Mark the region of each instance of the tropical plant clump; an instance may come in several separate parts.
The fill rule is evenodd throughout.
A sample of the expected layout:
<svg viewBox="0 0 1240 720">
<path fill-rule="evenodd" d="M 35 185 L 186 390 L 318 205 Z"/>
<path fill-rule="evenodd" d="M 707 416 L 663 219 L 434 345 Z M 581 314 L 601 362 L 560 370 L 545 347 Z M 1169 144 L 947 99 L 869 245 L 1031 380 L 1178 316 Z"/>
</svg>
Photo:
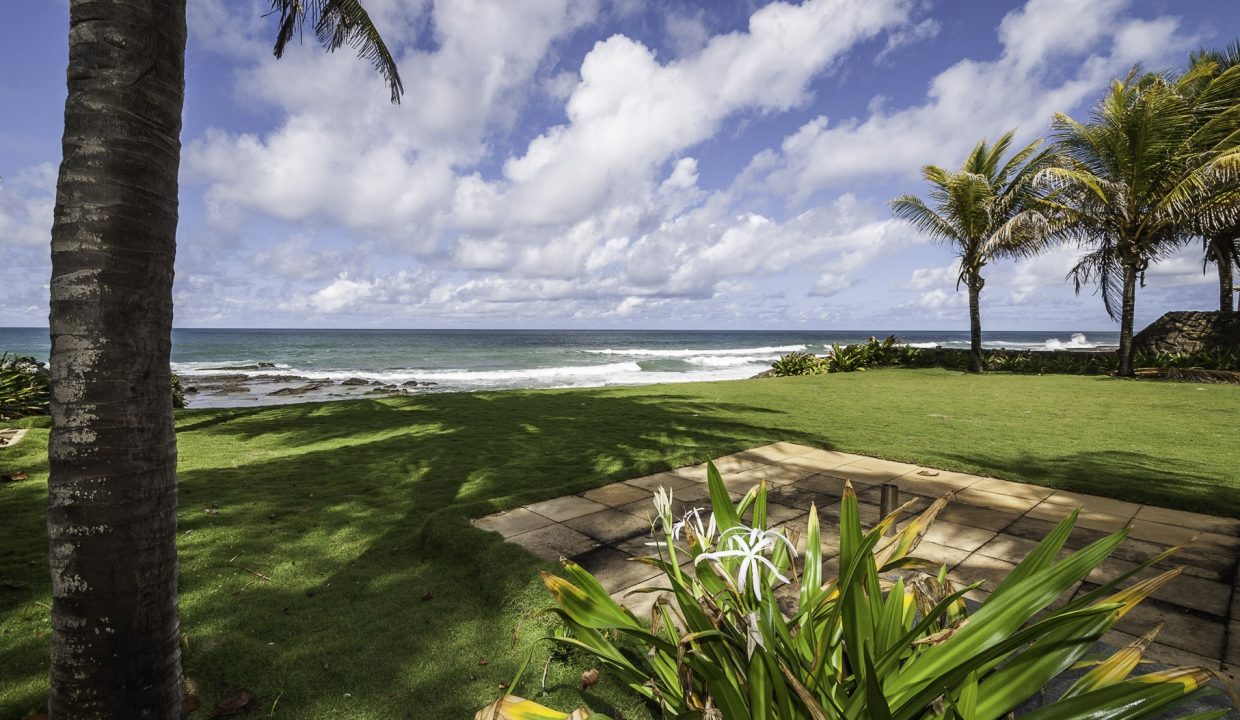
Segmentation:
<svg viewBox="0 0 1240 720">
<path fill-rule="evenodd" d="M 12 356 L 3 353 L 0 357 L 0 420 L 15 419 L 28 416 L 48 414 L 50 405 L 50 377 L 45 364 L 27 356 Z M 188 407 L 180 377 L 173 372 L 171 377 L 173 408 L 180 409 Z"/>
<path fill-rule="evenodd" d="M 780 377 L 823 374 L 827 372 L 827 367 L 824 358 L 812 354 L 799 351 L 794 351 L 782 356 L 772 364 L 772 375 Z"/>
<path fill-rule="evenodd" d="M 656 557 L 639 558 L 663 573 L 648 591 L 661 593 L 647 622 L 616 601 L 588 571 L 566 561 L 562 577 L 543 574 L 565 628 L 554 641 L 586 652 L 664 715 L 673 718 L 824 718 L 993 720 L 1019 710 L 1065 670 L 1088 668 L 1057 697 L 1022 715 L 1027 720 L 1153 717 L 1214 690 L 1206 686 L 1214 673 L 1194 666 L 1130 676 L 1157 630 L 1103 660 L 1088 657 L 1092 644 L 1124 615 L 1180 573 L 1178 567 L 1119 589 L 1124 583 L 1174 552 L 1174 548 L 1059 608 L 1054 604 L 1112 553 L 1129 534 L 1126 528 L 1072 553 L 1062 553 L 1078 514 L 1069 515 L 971 612 L 963 596 L 981 583 L 958 587 L 945 572 L 912 554 L 949 497 L 942 498 L 890 536 L 904 506 L 864 531 L 852 486 L 846 486 L 840 510 L 838 577 L 827 576 L 818 511 L 811 505 L 803 550 L 798 550 L 796 533 L 769 525 L 764 482 L 734 503 L 713 464 L 707 469 L 711 511 L 695 508 L 677 518 L 672 513 L 672 496 L 660 488 L 655 499 Z M 1224 717 L 1226 709 L 1190 715 L 1195 719 Z M 533 704 L 544 714 L 523 717 L 561 718 L 565 716 Z"/>
<path fill-rule="evenodd" d="M 50 385 L 47 369 L 33 358 L 2 354 L 0 358 L 0 421 L 47 413 L 50 400 Z"/>
</svg>

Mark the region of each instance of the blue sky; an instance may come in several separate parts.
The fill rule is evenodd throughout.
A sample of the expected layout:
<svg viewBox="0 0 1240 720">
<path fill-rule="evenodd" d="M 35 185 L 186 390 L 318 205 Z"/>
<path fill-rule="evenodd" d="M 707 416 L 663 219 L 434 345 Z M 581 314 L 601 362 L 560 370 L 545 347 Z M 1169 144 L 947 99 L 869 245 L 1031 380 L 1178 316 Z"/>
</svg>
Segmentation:
<svg viewBox="0 0 1240 720">
<path fill-rule="evenodd" d="M 1043 135 L 1054 111 L 1084 116 L 1111 79 L 1139 61 L 1153 68 L 1176 68 L 1195 47 L 1228 43 L 1227 28 L 1240 28 L 1240 5 L 1231 0 L 1028 0 L 807 0 L 802 3 L 606 0 L 370 0 L 366 4 L 397 56 L 407 95 L 397 107 L 369 66 L 346 52 L 323 54 L 309 39 L 276 62 L 269 51 L 274 26 L 263 1 L 191 0 L 176 296 L 176 324 L 185 327 L 447 327 L 967 329 L 966 298 L 955 290 L 951 254 L 891 219 L 885 202 L 900 193 L 924 191 L 917 171 L 926 162 L 956 167 L 976 140 L 1017 127 L 1024 143 Z M 0 249 L 7 261 L 0 293 L 0 325 L 43 325 L 47 314 L 48 241 L 65 90 L 67 3 L 19 3 L 0 53 L 0 177 Z M 1034 260 L 988 266 L 982 318 L 989 329 L 1113 330 L 1097 296 L 1063 281 L 1077 251 L 1063 247 Z M 1195 246 L 1151 269 L 1138 298 L 1138 325 L 1170 309 L 1213 308 L 1218 291 Z"/>
</svg>

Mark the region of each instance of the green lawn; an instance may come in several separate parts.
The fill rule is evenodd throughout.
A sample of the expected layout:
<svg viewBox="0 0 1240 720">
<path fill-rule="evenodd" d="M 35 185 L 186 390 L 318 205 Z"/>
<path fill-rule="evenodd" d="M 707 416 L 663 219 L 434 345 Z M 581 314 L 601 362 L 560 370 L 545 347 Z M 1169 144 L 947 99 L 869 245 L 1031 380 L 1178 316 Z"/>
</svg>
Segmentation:
<svg viewBox="0 0 1240 720">
<path fill-rule="evenodd" d="M 192 410 L 179 413 L 182 626 L 187 636 L 186 673 L 200 685 L 205 717 L 222 692 L 245 687 L 261 696 L 261 716 L 317 718 L 467 717 L 497 695 L 528 647 L 548 626 L 535 612 L 549 604 L 536 578 L 537 560 L 468 525 L 467 518 L 780 439 L 1218 514 L 1240 516 L 1240 387 L 1128 381 L 1099 377 L 988 375 L 976 377 L 942 370 L 882 370 L 843 375 L 617 389 L 451 394 L 240 410 Z M 0 719 L 40 710 L 46 686 L 49 587 L 44 534 L 46 419 L 18 447 L 0 451 L 0 473 L 25 468 L 32 479 L 0 487 Z M 575 659 L 550 665 L 546 703 L 568 709 L 578 697 L 576 676 L 587 666 Z M 642 718 L 642 710 L 606 681 L 587 696 L 594 709 Z M 522 691 L 535 694 L 543 665 L 541 656 L 528 671 Z"/>
</svg>

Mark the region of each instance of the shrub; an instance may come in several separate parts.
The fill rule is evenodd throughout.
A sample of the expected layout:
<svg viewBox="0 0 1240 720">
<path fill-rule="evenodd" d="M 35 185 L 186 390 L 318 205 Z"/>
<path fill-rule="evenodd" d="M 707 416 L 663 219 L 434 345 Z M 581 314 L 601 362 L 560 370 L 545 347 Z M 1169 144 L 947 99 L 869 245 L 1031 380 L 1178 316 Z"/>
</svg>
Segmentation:
<svg viewBox="0 0 1240 720">
<path fill-rule="evenodd" d="M 811 505 L 802 564 L 798 562 L 794 534 L 768 527 L 764 483 L 734 503 L 713 464 L 708 469 L 711 514 L 695 508 L 679 519 L 672 517 L 672 496 L 660 489 L 655 498 L 658 556 L 640 559 L 659 569 L 673 599 L 659 598 L 648 625 L 612 599 L 605 588 L 583 568 L 565 561 L 563 577 L 543 573 L 565 630 L 554 640 L 585 651 L 669 718 L 820 718 L 993 720 L 1015 710 L 1063 672 L 1080 664 L 1092 667 L 1055 700 L 1023 716 L 1028 720 L 1087 718 L 1143 718 L 1162 713 L 1203 692 L 1212 672 L 1197 667 L 1178 668 L 1129 678 L 1152 634 L 1099 662 L 1085 661 L 1090 646 L 1122 616 L 1181 572 L 1173 569 L 1118 590 L 1118 586 L 1170 554 L 1172 550 L 1056 609 L 1052 605 L 1108 557 L 1127 536 L 1127 528 L 1060 556 L 1078 514 L 1065 518 L 971 614 L 962 597 L 980 583 L 958 588 L 942 568 L 925 574 L 929 564 L 911 555 L 948 498 L 943 497 L 889 538 L 884 532 L 896 522 L 899 510 L 863 533 L 856 494 L 846 486 L 839 515 L 839 577 L 825 577 L 817 510 Z M 1221 718 L 1222 710 L 1192 717 Z M 691 558 L 693 571 L 680 564 Z"/>
<path fill-rule="evenodd" d="M 50 401 L 50 385 L 46 368 L 32 358 L 2 354 L 0 358 L 0 419 L 14 419 L 31 415 L 47 414 Z"/>
<path fill-rule="evenodd" d="M 824 359 L 809 353 L 795 351 L 782 356 L 772 364 L 772 374 L 779 377 L 821 374 L 828 371 Z"/>
<path fill-rule="evenodd" d="M 851 345 L 841 346 L 837 342 L 831 346 L 831 352 L 825 357 L 825 365 L 828 372 L 851 372 L 865 370 L 871 360 L 869 353 L 865 345 Z"/>
<path fill-rule="evenodd" d="M 43 415 L 49 413 L 50 397 L 50 379 L 46 366 L 31 357 L 13 356 L 4 353 L 0 358 L 0 420 L 18 418 L 33 415 Z M 171 374 L 173 407 L 179 409 L 188 407 L 179 375 Z"/>
</svg>

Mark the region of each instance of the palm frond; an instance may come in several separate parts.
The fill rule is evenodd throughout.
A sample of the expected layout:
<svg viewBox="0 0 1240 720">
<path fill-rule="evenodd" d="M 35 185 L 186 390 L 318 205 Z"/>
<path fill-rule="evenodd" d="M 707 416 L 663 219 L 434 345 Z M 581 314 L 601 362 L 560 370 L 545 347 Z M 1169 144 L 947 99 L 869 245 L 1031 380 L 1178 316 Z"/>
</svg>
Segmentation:
<svg viewBox="0 0 1240 720">
<path fill-rule="evenodd" d="M 392 102 L 398 104 L 404 91 L 396 62 L 366 10 L 358 0 L 271 0 L 272 13 L 279 12 L 279 24 L 273 52 L 277 58 L 282 57 L 288 42 L 300 32 L 305 21 L 310 19 L 317 39 L 326 51 L 332 52 L 346 45 L 355 49 L 359 58 L 368 60 L 389 86 Z"/>
</svg>

